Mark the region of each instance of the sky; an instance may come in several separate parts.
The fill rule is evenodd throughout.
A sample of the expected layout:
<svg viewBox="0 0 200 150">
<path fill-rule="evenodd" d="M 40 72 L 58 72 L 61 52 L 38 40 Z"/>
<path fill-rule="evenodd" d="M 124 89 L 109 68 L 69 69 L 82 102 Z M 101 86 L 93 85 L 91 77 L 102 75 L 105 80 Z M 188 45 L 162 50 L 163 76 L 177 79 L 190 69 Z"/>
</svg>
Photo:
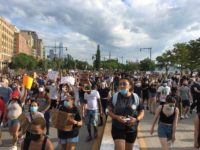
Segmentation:
<svg viewBox="0 0 200 150">
<path fill-rule="evenodd" d="M 55 43 L 63 42 L 63 45 L 67 47 L 67 53 L 80 60 L 87 60 L 91 63 L 92 55 L 96 53 L 97 45 L 99 43 L 102 57 L 109 58 L 109 51 L 111 54 L 111 58 L 118 58 L 122 63 L 122 55 L 123 57 L 123 62 L 130 61 L 141 60 L 149 57 L 149 53 L 148 49 L 140 52 L 140 48 L 152 48 L 152 57 L 154 60 L 157 56 L 162 54 L 165 50 L 172 49 L 174 44 L 180 42 L 186 42 L 200 37 L 200 0 L 0 0 L 0 16 L 2 16 L 20 29 L 24 29 L 36 31 L 40 38 L 42 38 L 45 46 L 55 46 Z"/>
</svg>

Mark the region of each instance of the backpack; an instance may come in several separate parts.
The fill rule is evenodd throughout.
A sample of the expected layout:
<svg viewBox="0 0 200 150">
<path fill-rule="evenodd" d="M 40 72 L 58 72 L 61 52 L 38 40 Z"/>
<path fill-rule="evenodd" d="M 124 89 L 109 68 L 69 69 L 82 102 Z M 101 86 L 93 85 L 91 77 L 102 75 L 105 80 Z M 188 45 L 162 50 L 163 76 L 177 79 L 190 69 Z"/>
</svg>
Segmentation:
<svg viewBox="0 0 200 150">
<path fill-rule="evenodd" d="M 136 109 L 139 105 L 140 101 L 138 95 L 136 93 L 132 93 L 134 97 L 133 101 L 135 102 L 132 102 L 136 105 Z M 117 102 L 119 92 L 117 92 L 113 95 L 112 102 L 113 106 L 115 106 Z"/>
</svg>

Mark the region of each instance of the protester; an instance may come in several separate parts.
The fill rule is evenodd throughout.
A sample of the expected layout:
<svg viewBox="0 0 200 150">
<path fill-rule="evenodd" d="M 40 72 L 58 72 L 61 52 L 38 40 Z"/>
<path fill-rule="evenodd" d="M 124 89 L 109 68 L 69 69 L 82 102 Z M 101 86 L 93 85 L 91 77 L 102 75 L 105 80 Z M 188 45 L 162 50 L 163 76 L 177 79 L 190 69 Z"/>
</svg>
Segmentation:
<svg viewBox="0 0 200 150">
<path fill-rule="evenodd" d="M 16 150 L 17 148 L 18 134 L 19 136 L 20 123 L 18 119 L 18 118 L 22 113 L 22 108 L 26 98 L 26 93 L 27 95 L 26 91 L 21 99 L 20 98 L 20 94 L 17 90 L 13 92 L 11 96 L 11 100 L 8 102 L 7 111 L 8 123 L 10 134 L 11 134 L 13 139 L 12 142 L 12 148 L 11 146 L 10 150 Z"/>
<path fill-rule="evenodd" d="M 200 114 L 198 113 L 195 114 L 194 123 L 194 148 L 199 149 L 200 147 Z"/>
<path fill-rule="evenodd" d="M 41 84 L 39 88 L 38 91 L 39 89 L 39 94 L 37 95 L 36 100 L 38 102 L 39 106 L 39 111 L 44 114 L 44 117 L 46 121 L 46 135 L 49 135 L 50 122 L 49 121 L 50 117 L 50 113 L 49 109 L 51 104 L 51 99 L 49 94 L 49 90 L 42 85 Z"/>
<path fill-rule="evenodd" d="M 3 97 L 0 96 L 0 147 L 2 144 L 2 139 L 1 141 L 2 136 L 1 125 L 4 117 L 5 118 L 4 116 L 5 114 L 5 104 L 3 100 Z"/>
<path fill-rule="evenodd" d="M 167 84 L 166 82 L 162 82 L 164 83 L 158 88 L 157 93 L 158 95 L 157 96 L 160 103 L 160 105 L 164 105 L 166 100 L 166 97 L 170 94 L 171 90 L 171 89 Z"/>
<path fill-rule="evenodd" d="M 155 114 L 156 105 L 156 101 L 157 87 L 155 83 L 151 83 L 149 89 L 149 105 L 150 109 L 149 107 L 150 113 Z"/>
<path fill-rule="evenodd" d="M 44 119 L 40 117 L 39 118 L 35 118 L 31 123 L 30 130 L 30 136 L 28 137 L 26 137 L 21 146 L 21 150 L 54 150 L 53 144 L 52 143 L 46 135 L 45 137 L 45 130 L 46 124 Z"/>
<path fill-rule="evenodd" d="M 181 117 L 182 119 L 186 118 L 187 120 L 188 116 L 188 112 L 190 107 L 190 103 L 192 100 L 191 91 L 190 93 L 190 88 L 188 87 L 188 83 L 187 79 L 183 79 L 181 87 L 179 89 L 179 93 L 182 100 L 183 112 L 182 116 Z"/>
<path fill-rule="evenodd" d="M 140 120 L 142 120 L 144 116 L 144 108 L 142 104 L 140 103 L 139 98 L 136 93 L 132 93 L 133 89 L 133 85 L 131 81 L 128 79 L 120 79 L 119 84 L 119 92 L 115 93 L 111 99 L 108 107 L 109 113 L 112 119 L 112 132 L 111 130 L 112 137 L 114 141 L 115 146 L 115 150 L 132 150 L 135 141 L 137 136 L 137 128 Z"/>
<path fill-rule="evenodd" d="M 89 136 L 87 137 L 86 141 L 90 141 L 92 140 L 91 125 L 94 127 L 94 138 L 97 138 L 98 136 L 98 114 L 99 112 L 101 116 L 102 114 L 102 107 L 99 92 L 91 89 L 91 86 L 87 85 L 89 86 L 85 88 L 87 89 L 84 95 L 84 103 L 85 101 L 84 107 L 85 111 L 84 112 L 86 113 L 85 118 L 85 123 L 86 123 Z"/>
<path fill-rule="evenodd" d="M 175 105 L 176 99 L 171 96 L 168 95 L 166 98 L 166 103 L 163 105 L 161 105 L 157 108 L 156 113 L 153 120 L 152 126 L 150 130 L 150 134 L 153 135 L 154 131 L 154 128 L 156 123 L 159 117 L 158 128 L 158 137 L 159 137 L 162 148 L 162 150 L 168 150 L 168 141 L 172 140 L 172 144 L 175 141 L 176 137 L 175 135 L 178 121 L 179 114 L 179 110 L 178 109 Z"/>
<path fill-rule="evenodd" d="M 61 145 L 62 143 L 62 150 L 75 150 L 75 147 L 79 140 L 79 129 L 82 125 L 83 124 L 81 118 L 80 114 L 77 107 L 75 105 L 75 98 L 72 96 L 70 95 L 66 97 L 64 101 L 62 101 L 61 106 L 60 104 L 59 110 L 69 113 L 72 113 L 74 115 L 74 119 L 72 119 L 68 120 L 68 125 L 73 125 L 72 130 L 73 131 L 64 131 L 60 129 L 58 129 L 58 137 L 60 140 Z"/>
</svg>

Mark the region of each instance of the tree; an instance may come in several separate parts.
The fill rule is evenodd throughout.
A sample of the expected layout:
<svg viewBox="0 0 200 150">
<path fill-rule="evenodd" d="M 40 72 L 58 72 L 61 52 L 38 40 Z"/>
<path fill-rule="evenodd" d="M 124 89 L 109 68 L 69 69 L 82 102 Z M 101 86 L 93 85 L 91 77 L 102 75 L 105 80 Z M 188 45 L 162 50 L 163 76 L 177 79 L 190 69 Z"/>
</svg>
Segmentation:
<svg viewBox="0 0 200 150">
<path fill-rule="evenodd" d="M 154 71 L 155 69 L 155 62 L 148 58 L 145 59 L 141 61 L 140 62 L 140 71 Z"/>
<path fill-rule="evenodd" d="M 167 51 L 160 56 L 159 55 L 156 59 L 157 63 L 157 65 L 160 69 L 164 68 L 166 72 L 167 75 L 168 73 L 169 67 L 172 66 L 172 60 L 173 62 L 172 58 L 172 54 L 170 50 Z"/>
<path fill-rule="evenodd" d="M 100 49 L 100 45 L 97 46 L 97 51 L 95 57 L 94 64 L 94 68 L 97 70 L 99 70 L 101 66 L 101 58 Z"/>
<path fill-rule="evenodd" d="M 131 72 L 138 71 L 139 70 L 140 64 L 137 62 L 127 62 L 124 69 L 127 71 L 133 71 Z"/>
<path fill-rule="evenodd" d="M 20 53 L 16 56 L 12 57 L 12 61 L 11 68 L 16 69 L 20 69 L 18 68 L 24 69 L 31 70 L 35 69 L 37 65 L 37 61 L 34 57 L 23 53 Z"/>
</svg>

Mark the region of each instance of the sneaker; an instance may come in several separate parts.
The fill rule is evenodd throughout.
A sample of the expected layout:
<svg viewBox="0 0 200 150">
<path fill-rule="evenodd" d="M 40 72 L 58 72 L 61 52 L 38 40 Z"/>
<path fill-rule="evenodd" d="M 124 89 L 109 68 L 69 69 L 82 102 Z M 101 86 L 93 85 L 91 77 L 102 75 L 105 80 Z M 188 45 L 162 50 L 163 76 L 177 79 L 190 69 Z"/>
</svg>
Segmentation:
<svg viewBox="0 0 200 150">
<path fill-rule="evenodd" d="M 185 117 L 183 115 L 179 118 L 184 119 Z"/>
<path fill-rule="evenodd" d="M 10 150 L 17 150 L 17 146 L 13 146 L 8 149 Z"/>
<path fill-rule="evenodd" d="M 89 135 L 86 139 L 86 142 L 90 142 L 92 139 L 91 135 L 90 137 Z"/>
<path fill-rule="evenodd" d="M 190 117 L 187 115 L 185 115 L 185 118 L 188 119 Z"/>
</svg>

